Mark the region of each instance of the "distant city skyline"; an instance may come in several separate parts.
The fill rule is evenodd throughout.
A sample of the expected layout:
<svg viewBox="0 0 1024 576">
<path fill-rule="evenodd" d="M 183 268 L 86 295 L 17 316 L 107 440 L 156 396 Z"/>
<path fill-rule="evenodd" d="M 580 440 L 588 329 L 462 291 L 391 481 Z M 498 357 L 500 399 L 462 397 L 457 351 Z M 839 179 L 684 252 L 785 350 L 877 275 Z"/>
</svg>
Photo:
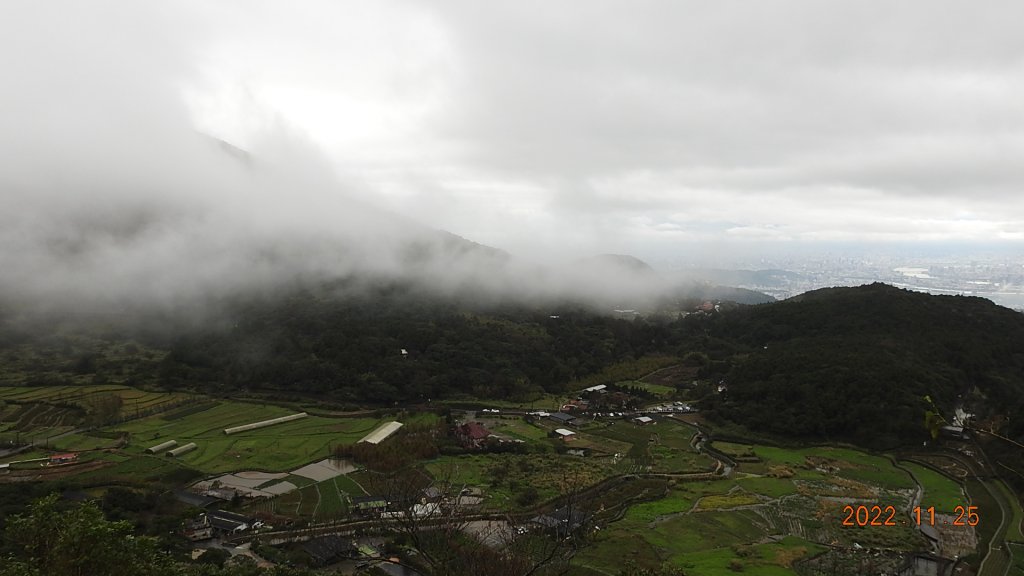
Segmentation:
<svg viewBox="0 0 1024 576">
<path fill-rule="evenodd" d="M 796 276 L 783 278 L 771 276 L 769 282 L 742 281 L 743 275 L 719 275 L 732 280 L 723 283 L 757 290 L 781 299 L 823 287 L 852 286 L 875 282 L 884 282 L 898 287 L 934 294 L 980 296 L 1014 309 L 1024 309 L 1024 262 L 1015 251 L 964 252 L 935 250 L 931 253 L 920 251 L 900 251 L 895 248 L 868 251 L 851 247 L 846 251 L 781 255 L 759 259 L 722 260 L 707 262 L 680 260 L 657 261 L 653 263 L 656 269 L 678 280 L 707 278 L 715 281 L 715 270 L 760 272 L 782 270 L 795 272 Z"/>
</svg>

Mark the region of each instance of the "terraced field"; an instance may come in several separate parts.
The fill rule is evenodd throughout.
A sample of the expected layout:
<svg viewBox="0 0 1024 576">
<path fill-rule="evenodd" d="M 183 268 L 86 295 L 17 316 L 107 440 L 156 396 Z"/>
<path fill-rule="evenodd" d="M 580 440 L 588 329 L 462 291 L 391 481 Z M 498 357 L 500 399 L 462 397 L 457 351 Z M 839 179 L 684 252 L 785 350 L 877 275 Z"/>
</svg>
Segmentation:
<svg viewBox="0 0 1024 576">
<path fill-rule="evenodd" d="M 113 411 L 102 416 L 105 421 L 136 417 L 168 409 L 188 401 L 189 397 L 184 394 L 146 391 L 119 385 L 97 385 L 93 386 L 0 387 L 0 441 L 25 441 L 51 437 L 92 422 L 89 415 L 113 397 L 118 399 Z"/>
<path fill-rule="evenodd" d="M 0 413 L 0 430 L 7 431 L 17 431 L 27 433 L 43 429 L 71 428 L 81 420 L 82 415 L 81 411 L 71 408 L 40 403 L 26 403 L 20 404 L 8 403 Z"/>
<path fill-rule="evenodd" d="M 5 402 L 0 408 L 0 444 L 12 443 L 17 444 L 32 442 L 42 442 L 53 437 L 72 430 L 82 421 L 82 411 L 72 408 L 39 403 L 17 403 Z"/>
<path fill-rule="evenodd" d="M 733 477 L 707 481 L 679 481 L 660 499 L 631 505 L 621 519 L 608 524 L 595 534 L 592 545 L 582 550 L 575 559 L 575 575 L 618 574 L 624 563 L 651 569 L 669 566 L 694 574 L 722 576 L 738 573 L 768 576 L 795 576 L 794 561 L 825 552 L 831 543 L 850 549 L 856 541 L 860 546 L 912 550 L 927 548 L 922 536 L 910 525 L 879 527 L 851 527 L 842 525 L 844 503 L 891 503 L 901 509 L 908 506 L 916 485 L 907 473 L 895 467 L 888 458 L 842 448 L 821 447 L 795 450 L 739 444 L 725 447 L 737 455 L 758 454 L 761 462 L 741 464 Z"/>
</svg>

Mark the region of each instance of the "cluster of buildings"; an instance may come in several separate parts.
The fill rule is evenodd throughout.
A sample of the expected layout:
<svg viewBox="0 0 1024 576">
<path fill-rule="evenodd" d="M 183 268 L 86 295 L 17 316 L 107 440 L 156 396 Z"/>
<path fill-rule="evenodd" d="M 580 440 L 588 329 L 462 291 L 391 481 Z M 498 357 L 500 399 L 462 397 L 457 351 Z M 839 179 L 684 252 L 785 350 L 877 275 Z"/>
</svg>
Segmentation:
<svg viewBox="0 0 1024 576">
<path fill-rule="evenodd" d="M 263 526 L 262 522 L 244 515 L 221 510 L 211 510 L 202 513 L 194 519 L 186 523 L 181 533 L 192 542 L 210 539 L 214 537 L 228 537 L 244 533 Z"/>
</svg>

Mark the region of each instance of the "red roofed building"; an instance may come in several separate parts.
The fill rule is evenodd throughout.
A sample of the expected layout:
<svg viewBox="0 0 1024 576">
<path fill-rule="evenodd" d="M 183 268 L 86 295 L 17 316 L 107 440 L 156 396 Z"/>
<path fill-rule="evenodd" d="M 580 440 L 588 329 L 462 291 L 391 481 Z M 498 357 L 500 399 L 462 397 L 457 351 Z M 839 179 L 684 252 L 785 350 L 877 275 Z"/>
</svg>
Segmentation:
<svg viewBox="0 0 1024 576">
<path fill-rule="evenodd" d="M 469 422 L 457 427 L 456 434 L 462 444 L 466 446 L 479 447 L 483 441 L 492 434 L 480 422 Z"/>
<path fill-rule="evenodd" d="M 56 464 L 62 464 L 71 462 L 76 461 L 78 457 L 78 453 L 65 453 L 61 454 L 55 454 L 50 456 L 49 460 L 49 464 L 53 465 Z"/>
</svg>

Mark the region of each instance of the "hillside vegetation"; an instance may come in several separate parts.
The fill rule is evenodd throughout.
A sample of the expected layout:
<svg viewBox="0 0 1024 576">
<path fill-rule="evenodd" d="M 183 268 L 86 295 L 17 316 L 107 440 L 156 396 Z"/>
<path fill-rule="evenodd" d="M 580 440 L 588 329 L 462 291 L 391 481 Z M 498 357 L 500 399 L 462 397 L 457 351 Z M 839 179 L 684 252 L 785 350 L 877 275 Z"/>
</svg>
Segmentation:
<svg viewBox="0 0 1024 576">
<path fill-rule="evenodd" d="M 927 295 L 880 285 L 819 290 L 782 302 L 750 306 L 721 302 L 714 311 L 689 313 L 702 300 L 678 301 L 651 316 L 618 315 L 564 302 L 532 305 L 487 303 L 423 292 L 410 285 L 390 284 L 360 291 L 308 290 L 224 303 L 212 322 L 190 323 L 168 321 L 161 331 L 152 322 L 118 327 L 112 322 L 88 328 L 0 319 L 0 383 L 22 385 L 120 384 L 231 395 L 243 392 L 297 396 L 350 406 L 425 402 L 429 399 L 504 399 L 518 402 L 576 390 L 600 375 L 656 357 L 658 368 L 675 356 L 699 375 L 664 383 L 697 402 L 713 422 L 738 424 L 762 435 L 814 441 L 841 440 L 878 448 L 927 440 L 924 411 L 935 408 L 948 419 L 959 402 L 981 418 L 1024 413 L 1024 316 L 980 298 Z M 1023 423 L 1012 417 L 1008 422 L 992 419 L 996 430 L 1015 439 L 1024 435 Z M 720 382 L 728 389 L 714 392 Z"/>
<path fill-rule="evenodd" d="M 819 290 L 780 303 L 737 309 L 730 314 L 696 319 L 707 343 L 726 342 L 732 346 L 725 391 L 713 399 L 714 414 L 760 431 L 813 440 L 847 440 L 870 446 L 890 446 L 926 436 L 922 420 L 929 405 L 926 396 L 951 420 L 953 406 L 961 401 L 983 417 L 995 412 L 1004 414 L 1024 411 L 1024 316 L 980 298 L 926 295 L 875 283 L 868 286 Z"/>
</svg>

